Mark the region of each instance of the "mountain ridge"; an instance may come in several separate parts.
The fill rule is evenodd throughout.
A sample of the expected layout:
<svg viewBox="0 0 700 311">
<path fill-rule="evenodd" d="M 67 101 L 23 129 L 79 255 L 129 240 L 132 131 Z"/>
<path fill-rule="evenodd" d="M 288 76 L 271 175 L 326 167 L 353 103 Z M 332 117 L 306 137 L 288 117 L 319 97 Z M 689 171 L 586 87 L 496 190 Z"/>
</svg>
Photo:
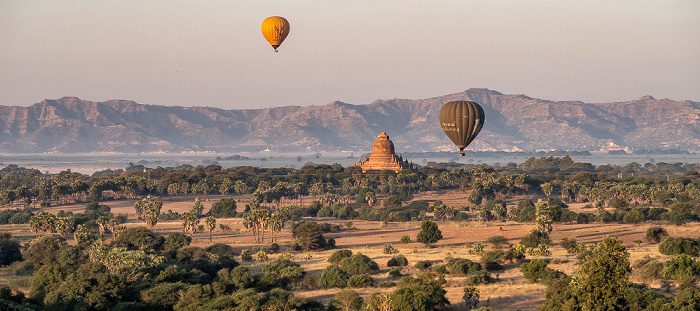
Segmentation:
<svg viewBox="0 0 700 311">
<path fill-rule="evenodd" d="M 656 99 L 648 95 L 635 100 L 609 103 L 585 103 L 581 101 L 553 101 L 528 97 L 522 94 L 505 94 L 487 89 L 469 89 L 462 92 L 424 99 L 400 99 L 378 100 L 361 106 L 337 101 L 318 106 L 290 106 L 255 109 L 230 110 L 203 106 L 182 107 L 140 104 L 129 100 L 88 101 L 73 97 L 44 100 L 28 107 L 16 106 L 0 106 L 0 153 L 81 152 L 254 152 L 267 149 L 278 152 L 331 152 L 344 150 L 369 151 L 376 135 L 384 131 L 388 133 L 399 152 L 452 151 L 457 150 L 440 129 L 437 118 L 441 106 L 451 100 L 472 100 L 481 104 L 485 111 L 486 118 L 483 130 L 468 149 L 475 150 L 608 150 L 671 149 L 700 150 L 700 102 Z"/>
</svg>

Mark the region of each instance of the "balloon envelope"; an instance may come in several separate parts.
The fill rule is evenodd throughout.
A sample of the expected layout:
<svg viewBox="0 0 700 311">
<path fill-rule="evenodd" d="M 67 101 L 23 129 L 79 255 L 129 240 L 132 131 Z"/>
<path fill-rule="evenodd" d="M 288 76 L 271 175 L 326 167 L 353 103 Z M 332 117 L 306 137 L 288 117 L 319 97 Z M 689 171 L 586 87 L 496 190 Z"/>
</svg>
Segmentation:
<svg viewBox="0 0 700 311">
<path fill-rule="evenodd" d="M 290 27 L 289 22 L 285 18 L 277 16 L 273 16 L 265 19 L 262 24 L 261 29 L 264 36 L 267 40 L 277 52 L 277 48 L 281 45 L 289 33 Z"/>
<path fill-rule="evenodd" d="M 453 101 L 445 104 L 442 108 L 439 114 L 439 120 L 442 128 L 445 133 L 462 152 L 474 139 L 478 135 L 484 124 L 484 112 L 481 106 L 475 102 L 467 101 Z"/>
</svg>

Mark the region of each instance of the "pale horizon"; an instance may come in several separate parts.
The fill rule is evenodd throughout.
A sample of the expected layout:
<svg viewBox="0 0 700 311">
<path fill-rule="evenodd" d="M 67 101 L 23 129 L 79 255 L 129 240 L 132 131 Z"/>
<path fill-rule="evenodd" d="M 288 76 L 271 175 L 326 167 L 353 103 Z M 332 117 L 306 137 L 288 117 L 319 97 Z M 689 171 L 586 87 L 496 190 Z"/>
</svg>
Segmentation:
<svg viewBox="0 0 700 311">
<path fill-rule="evenodd" d="M 317 1 L 134 1 L 102 2 L 74 0 L 60 2 L 5 0 L 0 2 L 0 105 L 28 106 L 43 100 L 72 96 L 91 101 L 131 100 L 144 104 L 179 106 L 207 106 L 232 109 L 322 105 L 335 101 L 359 105 L 390 98 L 422 99 L 461 92 L 470 88 L 486 88 L 508 94 L 520 94 L 555 101 L 578 100 L 588 103 L 626 101 L 649 95 L 659 98 L 700 101 L 700 18 L 700 1 L 442 1 L 434 4 L 422 1 L 369 1 L 337 2 Z M 260 32 L 260 25 L 267 16 L 283 16 L 291 23 L 290 35 L 275 54 Z"/>
</svg>

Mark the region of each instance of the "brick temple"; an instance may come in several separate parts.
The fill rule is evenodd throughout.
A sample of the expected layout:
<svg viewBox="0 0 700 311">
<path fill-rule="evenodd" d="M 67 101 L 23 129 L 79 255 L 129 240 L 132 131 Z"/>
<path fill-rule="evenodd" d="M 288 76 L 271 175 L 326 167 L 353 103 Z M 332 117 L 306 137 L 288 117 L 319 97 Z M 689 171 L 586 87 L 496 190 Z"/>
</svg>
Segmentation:
<svg viewBox="0 0 700 311">
<path fill-rule="evenodd" d="M 409 168 L 413 169 L 413 163 L 410 162 L 395 154 L 394 144 L 389 138 L 386 132 L 382 132 L 377 138 L 373 144 L 372 149 L 372 153 L 368 156 L 365 154 L 355 166 L 361 167 L 363 173 L 368 172 L 379 172 L 383 170 L 391 170 L 398 173 L 401 170 Z"/>
</svg>

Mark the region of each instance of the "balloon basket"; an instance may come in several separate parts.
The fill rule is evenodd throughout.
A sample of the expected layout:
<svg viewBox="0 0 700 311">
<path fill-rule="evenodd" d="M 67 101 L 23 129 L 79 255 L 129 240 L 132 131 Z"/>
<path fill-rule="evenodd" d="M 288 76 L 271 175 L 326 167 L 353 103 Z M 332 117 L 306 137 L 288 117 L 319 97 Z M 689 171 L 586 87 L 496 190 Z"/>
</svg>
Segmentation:
<svg viewBox="0 0 700 311">
<path fill-rule="evenodd" d="M 466 156 L 465 155 L 465 153 L 464 152 L 460 152 L 460 157 Z"/>
</svg>

